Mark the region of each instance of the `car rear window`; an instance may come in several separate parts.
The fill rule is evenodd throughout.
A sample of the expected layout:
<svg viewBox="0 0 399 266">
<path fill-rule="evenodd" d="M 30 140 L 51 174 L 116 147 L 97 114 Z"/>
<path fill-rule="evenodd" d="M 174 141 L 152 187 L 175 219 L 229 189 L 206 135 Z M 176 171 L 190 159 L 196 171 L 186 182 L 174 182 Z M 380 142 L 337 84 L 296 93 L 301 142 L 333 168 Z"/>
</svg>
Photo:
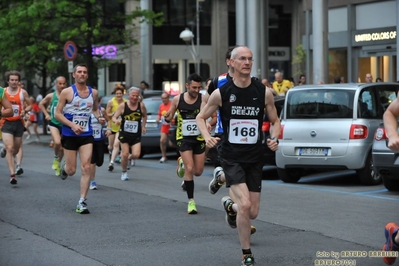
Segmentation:
<svg viewBox="0 0 399 266">
<path fill-rule="evenodd" d="M 353 118 L 353 102 L 355 91 L 347 90 L 321 89 L 311 89 L 307 90 L 290 91 L 287 101 L 287 108 L 286 117 L 287 119 L 292 118 L 338 118 L 336 119 L 345 118 Z"/>
<path fill-rule="evenodd" d="M 143 100 L 143 102 L 145 105 L 147 111 L 147 115 L 154 115 L 158 114 L 159 107 L 162 102 L 162 99 L 160 98 L 147 98 Z"/>
</svg>

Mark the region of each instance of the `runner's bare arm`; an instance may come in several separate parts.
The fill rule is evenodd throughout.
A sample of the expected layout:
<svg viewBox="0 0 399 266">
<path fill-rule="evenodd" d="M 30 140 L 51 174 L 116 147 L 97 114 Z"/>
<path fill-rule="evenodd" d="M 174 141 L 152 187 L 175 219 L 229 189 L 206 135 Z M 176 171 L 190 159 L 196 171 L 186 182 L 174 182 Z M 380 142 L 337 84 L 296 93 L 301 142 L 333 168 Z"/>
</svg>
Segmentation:
<svg viewBox="0 0 399 266">
<path fill-rule="evenodd" d="M 117 110 L 115 112 L 112 117 L 112 122 L 116 125 L 120 125 L 121 123 L 121 121 L 117 118 L 122 115 L 125 105 L 126 104 L 122 104 L 120 105 L 119 105 Z"/>
<path fill-rule="evenodd" d="M 39 106 L 45 116 L 46 121 L 47 120 L 50 120 L 50 115 L 47 110 L 46 105 L 51 102 L 52 96 L 53 98 L 53 93 L 50 93 L 48 94 L 40 101 Z"/>
<path fill-rule="evenodd" d="M 166 114 L 165 115 L 165 121 L 169 122 L 170 121 L 172 120 L 177 108 L 179 101 L 179 99 L 180 95 L 176 95 L 172 100 L 170 108 Z"/>
<path fill-rule="evenodd" d="M 63 114 L 63 110 L 65 106 L 66 103 L 69 102 L 72 97 L 73 92 L 71 87 L 65 88 L 67 89 L 62 90 L 59 96 L 59 100 L 55 111 L 55 118 L 61 123 L 72 128 L 75 124 L 73 122 L 68 120 Z"/>
<path fill-rule="evenodd" d="M 0 116 L 2 118 L 10 117 L 14 115 L 13 114 L 12 106 L 7 97 L 7 96 L 4 95 L 3 99 L 1 100 L 2 110 L 0 112 L 1 115 Z"/>
<path fill-rule="evenodd" d="M 24 99 L 24 103 L 21 105 L 24 106 L 24 112 L 23 116 L 24 115 L 30 111 L 32 110 L 32 104 L 30 100 L 30 97 L 26 90 L 22 90 L 23 95 Z"/>
<path fill-rule="evenodd" d="M 144 103 L 142 102 L 138 102 L 141 104 L 142 116 L 142 133 L 145 134 L 146 132 L 147 115 L 147 110 Z"/>
<path fill-rule="evenodd" d="M 213 113 L 217 111 L 217 110 L 221 105 L 221 97 L 220 92 L 219 90 L 215 90 L 210 96 L 207 103 L 206 104 L 201 110 L 199 114 L 197 115 L 196 120 L 199 129 L 206 142 L 207 146 L 211 147 L 215 146 L 220 139 L 218 138 L 213 138 L 211 137 L 207 127 L 206 124 L 205 120 L 212 116 Z"/>
</svg>

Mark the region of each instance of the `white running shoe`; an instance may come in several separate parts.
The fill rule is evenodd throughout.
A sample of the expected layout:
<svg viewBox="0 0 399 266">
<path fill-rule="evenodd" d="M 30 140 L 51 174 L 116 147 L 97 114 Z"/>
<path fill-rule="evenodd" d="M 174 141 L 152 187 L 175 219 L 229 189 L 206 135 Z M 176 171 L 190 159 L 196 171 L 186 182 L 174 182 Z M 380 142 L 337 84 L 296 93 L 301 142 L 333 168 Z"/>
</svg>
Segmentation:
<svg viewBox="0 0 399 266">
<path fill-rule="evenodd" d="M 163 163 L 167 161 L 167 158 L 165 157 L 160 157 L 162 158 L 158 161 L 161 163 Z"/>
<path fill-rule="evenodd" d="M 121 179 L 122 181 L 126 181 L 129 180 L 127 173 L 128 172 L 122 172 Z"/>
<path fill-rule="evenodd" d="M 97 190 L 97 186 L 95 181 L 91 181 L 91 183 L 89 189 L 92 190 Z"/>
</svg>

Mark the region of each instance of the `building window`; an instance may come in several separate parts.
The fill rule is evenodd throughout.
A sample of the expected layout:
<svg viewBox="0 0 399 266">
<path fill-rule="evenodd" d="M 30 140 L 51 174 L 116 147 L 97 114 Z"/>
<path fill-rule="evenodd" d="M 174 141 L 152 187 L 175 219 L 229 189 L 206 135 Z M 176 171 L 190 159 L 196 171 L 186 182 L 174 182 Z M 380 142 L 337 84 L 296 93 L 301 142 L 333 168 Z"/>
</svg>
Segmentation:
<svg viewBox="0 0 399 266">
<path fill-rule="evenodd" d="M 185 43 L 179 38 L 180 33 L 187 27 L 195 34 L 196 30 L 196 0 L 153 0 L 153 12 L 162 12 L 165 20 L 162 26 L 158 27 L 153 27 L 153 44 L 164 45 L 181 45 Z M 211 45 L 211 18 L 212 14 L 211 9 L 211 1 L 200 2 L 199 16 L 200 24 L 200 45 Z M 197 40 L 194 37 L 194 42 Z"/>
</svg>

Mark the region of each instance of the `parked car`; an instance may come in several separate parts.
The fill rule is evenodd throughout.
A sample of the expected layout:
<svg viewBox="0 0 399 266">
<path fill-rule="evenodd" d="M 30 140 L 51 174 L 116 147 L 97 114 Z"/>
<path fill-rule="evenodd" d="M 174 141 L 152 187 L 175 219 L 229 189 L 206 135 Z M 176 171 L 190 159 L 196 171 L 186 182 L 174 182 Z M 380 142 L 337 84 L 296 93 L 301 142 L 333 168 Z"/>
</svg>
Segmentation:
<svg viewBox="0 0 399 266">
<path fill-rule="evenodd" d="M 366 84 L 339 84 L 307 85 L 295 87 L 289 90 L 287 94 L 282 117 L 282 127 L 279 138 L 280 145 L 276 155 L 276 161 L 279 176 L 284 182 L 295 183 L 304 175 L 304 169 L 356 170 L 362 184 L 373 185 L 381 183 L 381 176 L 374 170 L 372 153 L 373 135 L 381 122 L 383 113 L 386 107 L 386 102 L 392 94 L 396 95 L 399 88 L 399 83 L 368 83 Z"/>
<path fill-rule="evenodd" d="M 384 186 L 390 191 L 399 191 L 399 151 L 394 152 L 387 147 L 388 141 L 385 129 L 382 122 L 375 132 L 373 144 L 372 149 L 372 154 L 374 165 L 374 170 L 381 176 Z"/>
<path fill-rule="evenodd" d="M 143 103 L 146 105 L 147 113 L 146 134 L 143 134 L 141 138 L 141 151 L 140 158 L 146 154 L 156 152 L 160 152 L 160 123 L 155 123 L 158 116 L 159 105 L 163 102 L 161 96 L 152 96 L 147 98 L 143 99 Z M 174 150 L 174 148 L 168 145 L 168 150 Z"/>
</svg>

